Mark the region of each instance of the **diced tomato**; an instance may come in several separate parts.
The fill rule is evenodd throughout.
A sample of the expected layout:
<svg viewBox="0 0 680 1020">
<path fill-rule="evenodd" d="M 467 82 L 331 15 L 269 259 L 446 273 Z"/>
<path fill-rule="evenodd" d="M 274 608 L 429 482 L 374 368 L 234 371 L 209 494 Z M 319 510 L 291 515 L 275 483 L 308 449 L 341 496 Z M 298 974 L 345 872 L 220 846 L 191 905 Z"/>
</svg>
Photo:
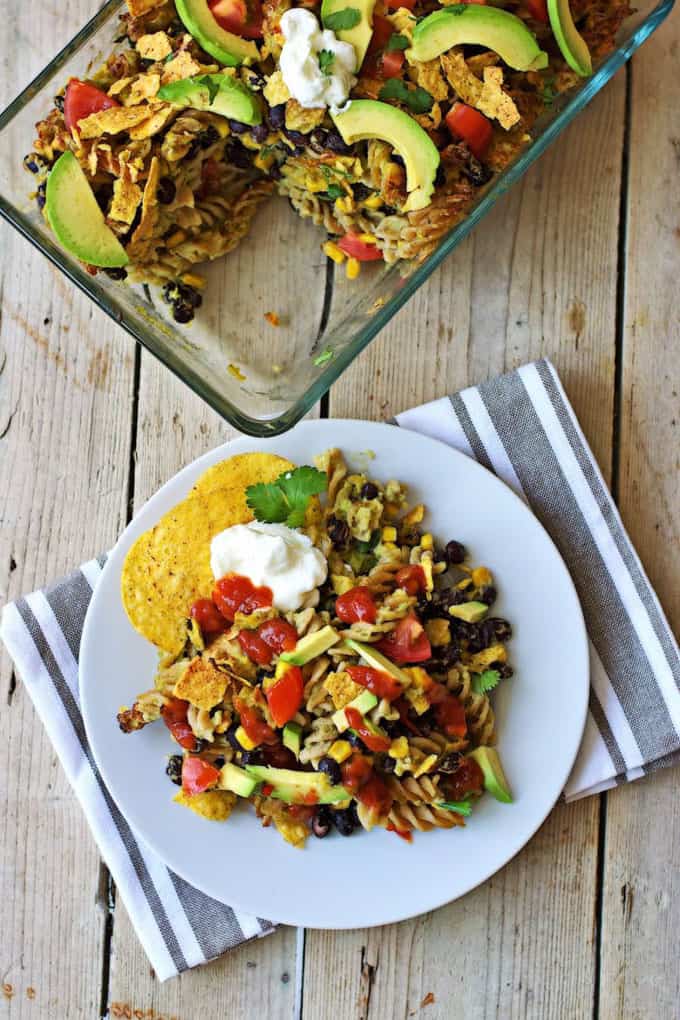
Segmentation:
<svg viewBox="0 0 680 1020">
<path fill-rule="evenodd" d="M 238 635 L 238 640 L 241 647 L 250 660 L 260 665 L 266 666 L 270 664 L 273 656 L 273 650 L 259 635 L 257 631 L 251 630 L 241 630 Z"/>
<path fill-rule="evenodd" d="M 259 625 L 257 632 L 261 639 L 272 649 L 278 653 L 285 651 L 290 651 L 294 649 L 297 643 L 298 637 L 296 629 L 293 625 L 282 619 L 278 618 L 266 621 Z"/>
<path fill-rule="evenodd" d="M 448 696 L 448 692 L 446 688 L 443 684 L 431 680 L 424 693 L 430 705 L 437 705 L 444 701 Z"/>
<path fill-rule="evenodd" d="M 303 804 L 291 804 L 288 808 L 288 814 L 298 820 L 310 823 L 315 813 L 314 807 Z"/>
<path fill-rule="evenodd" d="M 246 734 L 249 738 L 256 746 L 262 744 L 273 744 L 278 743 L 278 737 L 273 729 L 266 723 L 261 718 L 255 709 L 247 705 L 240 698 L 234 698 L 234 706 L 240 717 L 240 721 Z"/>
<path fill-rule="evenodd" d="M 351 758 L 344 762 L 341 767 L 342 779 L 342 785 L 350 792 L 355 793 L 370 777 L 373 773 L 370 759 L 360 754 L 354 754 Z"/>
<path fill-rule="evenodd" d="M 262 37 L 262 8 L 260 0 L 235 0 L 208 0 L 208 5 L 215 20 L 224 30 L 248 39 L 258 39 Z"/>
<path fill-rule="evenodd" d="M 417 564 L 413 564 L 399 569 L 396 574 L 396 582 L 397 586 L 404 589 L 408 594 L 413 596 L 426 590 L 426 579 L 423 567 Z"/>
<path fill-rule="evenodd" d="M 402 694 L 402 686 L 396 679 L 384 671 L 365 666 L 355 665 L 349 665 L 344 668 L 354 681 L 372 692 L 379 698 L 383 698 L 391 702 Z"/>
<path fill-rule="evenodd" d="M 420 730 L 410 717 L 409 711 L 410 707 L 408 702 L 403 697 L 394 702 L 394 705 L 399 712 L 401 722 L 409 731 L 419 736 L 422 735 Z"/>
<path fill-rule="evenodd" d="M 295 768 L 298 764 L 295 755 L 281 743 L 263 745 L 262 754 L 266 764 L 278 768 Z"/>
<path fill-rule="evenodd" d="M 464 737 L 467 732 L 467 726 L 463 704 L 457 698 L 452 695 L 447 694 L 435 708 L 435 717 L 439 726 L 448 736 L 455 737 Z"/>
<path fill-rule="evenodd" d="M 209 638 L 223 632 L 227 627 L 227 622 L 221 614 L 211 599 L 199 599 L 191 606 L 190 615 L 197 623 L 203 636 Z"/>
<path fill-rule="evenodd" d="M 338 618 L 345 623 L 365 622 L 375 623 L 377 616 L 377 606 L 370 591 L 362 585 L 349 590 L 337 598 L 335 606 L 335 611 Z"/>
<path fill-rule="evenodd" d="M 347 706 L 344 711 L 348 722 L 350 726 L 358 735 L 369 750 L 376 752 L 385 751 L 389 749 L 391 742 L 389 737 L 373 733 L 367 725 L 361 714 L 354 708 Z"/>
<path fill-rule="evenodd" d="M 403 7 L 410 11 L 414 9 L 416 0 L 387 0 L 386 5 L 388 9 L 395 10 Z"/>
<path fill-rule="evenodd" d="M 277 726 L 283 726 L 292 719 L 302 705 L 304 693 L 304 683 L 301 668 L 290 665 L 281 678 L 266 691 L 266 696 L 270 712 Z"/>
<path fill-rule="evenodd" d="M 378 76 L 385 79 L 399 77 L 405 59 L 404 52 L 400 50 L 393 50 L 384 52 L 378 63 Z"/>
<path fill-rule="evenodd" d="M 431 658 L 431 648 L 429 640 L 421 623 L 415 614 L 411 613 L 399 622 L 393 631 L 389 632 L 385 637 L 375 644 L 376 648 L 396 663 L 416 663 L 425 661 Z"/>
<path fill-rule="evenodd" d="M 378 14 L 374 14 L 372 26 L 372 35 L 368 50 L 369 53 L 375 53 L 383 49 L 391 36 L 395 31 L 393 24 L 388 18 Z"/>
<path fill-rule="evenodd" d="M 203 792 L 216 784 L 220 775 L 220 771 L 212 765 L 198 757 L 189 756 L 184 758 L 182 769 L 182 788 L 188 795 L 194 795 Z"/>
<path fill-rule="evenodd" d="M 304 804 L 309 805 L 314 805 L 318 803 L 319 798 L 318 793 L 314 790 L 310 790 L 302 797 Z"/>
<path fill-rule="evenodd" d="M 265 796 L 269 796 L 273 792 L 274 788 L 273 784 L 268 783 L 264 783 L 262 787 L 262 794 Z"/>
<path fill-rule="evenodd" d="M 172 698 L 161 708 L 161 715 L 165 724 L 178 744 L 189 751 L 196 749 L 196 739 L 187 719 L 189 703 L 183 699 Z"/>
<path fill-rule="evenodd" d="M 64 118 L 66 126 L 70 131 L 82 119 L 94 113 L 114 107 L 118 107 L 120 103 L 98 88 L 85 82 L 72 78 L 67 85 L 64 98 Z"/>
<path fill-rule="evenodd" d="M 350 232 L 337 242 L 339 248 L 347 255 L 356 259 L 361 262 L 374 261 L 382 260 L 383 256 L 381 251 L 377 248 L 376 244 L 361 241 L 358 235 Z"/>
<path fill-rule="evenodd" d="M 393 797 L 383 780 L 378 775 L 374 774 L 356 793 L 356 797 L 360 802 L 373 811 L 379 816 L 385 816 L 389 811 L 393 802 Z"/>
<path fill-rule="evenodd" d="M 470 794 L 478 795 L 482 792 L 484 785 L 484 778 L 481 768 L 473 758 L 464 757 L 455 771 L 451 774 L 446 775 L 441 779 L 447 799 L 454 801 L 464 800 Z"/>
<path fill-rule="evenodd" d="M 232 623 L 237 612 L 248 615 L 258 608 L 265 608 L 271 606 L 273 602 L 273 593 L 267 586 L 257 587 L 251 582 L 249 578 L 234 574 L 229 574 L 218 581 L 213 593 L 213 600 L 224 617 Z"/>
<path fill-rule="evenodd" d="M 466 142 L 470 150 L 476 158 L 482 160 L 486 153 L 492 138 L 493 131 L 491 123 L 485 116 L 475 109 L 461 102 L 455 102 L 444 119 L 452 136 L 456 139 L 461 139 Z"/>
<path fill-rule="evenodd" d="M 530 17 L 537 21 L 548 24 L 549 19 L 546 0 L 527 0 L 527 9 Z"/>
<path fill-rule="evenodd" d="M 408 830 L 401 830 L 397 828 L 390 822 L 386 827 L 387 831 L 393 832 L 409 843 L 413 841 L 412 831 Z"/>
</svg>

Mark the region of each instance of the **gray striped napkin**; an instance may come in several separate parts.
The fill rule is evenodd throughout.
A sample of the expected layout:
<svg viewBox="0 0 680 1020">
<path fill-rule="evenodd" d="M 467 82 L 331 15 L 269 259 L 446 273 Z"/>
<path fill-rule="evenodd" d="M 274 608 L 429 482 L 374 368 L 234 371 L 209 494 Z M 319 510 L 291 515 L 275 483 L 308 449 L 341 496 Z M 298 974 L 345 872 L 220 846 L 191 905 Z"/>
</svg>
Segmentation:
<svg viewBox="0 0 680 1020">
<path fill-rule="evenodd" d="M 680 652 L 627 535 L 551 363 L 541 360 L 492 381 L 399 415 L 396 424 L 444 441 L 491 469 L 531 505 L 559 548 L 576 584 L 589 628 L 591 656 L 590 708 L 583 743 L 564 795 L 569 800 L 604 790 L 663 766 L 680 763 Z M 77 652 L 87 607 L 105 558 L 85 564 L 67 578 L 4 607 L 0 632 L 56 749 L 147 954 L 161 980 L 216 957 L 246 940 L 272 931 L 272 923 L 241 914 L 199 892 L 166 868 L 132 831 L 112 801 L 94 764 L 79 708 Z"/>
</svg>

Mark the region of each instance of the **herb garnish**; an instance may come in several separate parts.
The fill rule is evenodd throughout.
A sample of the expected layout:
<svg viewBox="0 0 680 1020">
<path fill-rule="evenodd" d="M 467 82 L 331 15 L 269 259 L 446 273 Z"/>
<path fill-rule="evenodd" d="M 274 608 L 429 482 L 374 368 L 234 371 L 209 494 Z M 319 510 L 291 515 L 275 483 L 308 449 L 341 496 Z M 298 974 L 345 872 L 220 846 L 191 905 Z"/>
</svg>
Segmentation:
<svg viewBox="0 0 680 1020">
<path fill-rule="evenodd" d="M 335 32 L 353 28 L 361 21 L 361 15 L 359 9 L 348 7 L 328 15 L 323 18 L 324 27 L 330 29 Z"/>
<path fill-rule="evenodd" d="M 395 33 L 390 36 L 385 47 L 385 51 L 388 52 L 407 49 L 410 45 L 408 37 L 404 35 Z"/>
<path fill-rule="evenodd" d="M 451 811 L 464 816 L 470 816 L 472 812 L 472 802 L 468 799 L 463 801 L 441 802 L 437 802 L 436 807 Z"/>
<path fill-rule="evenodd" d="M 493 690 L 498 684 L 500 680 L 500 673 L 496 670 L 492 669 L 488 669 L 478 674 L 474 673 L 471 675 L 472 689 L 477 694 L 485 694 Z"/>
<path fill-rule="evenodd" d="M 331 50 L 323 49 L 318 52 L 318 61 L 320 70 L 324 75 L 329 76 L 332 72 L 332 67 L 335 59 L 335 55 Z"/>
<path fill-rule="evenodd" d="M 308 464 L 283 473 L 273 483 L 259 483 L 249 486 L 246 490 L 246 502 L 258 521 L 270 523 L 283 523 L 292 528 L 302 526 L 310 499 L 315 495 L 325 491 L 327 487 L 327 475 Z"/>
<path fill-rule="evenodd" d="M 378 97 L 381 101 L 390 99 L 399 101 L 408 107 L 410 111 L 416 114 L 423 114 L 429 112 L 434 102 L 433 96 L 420 86 L 410 90 L 405 82 L 398 78 L 394 78 L 387 81 L 380 91 Z"/>
</svg>

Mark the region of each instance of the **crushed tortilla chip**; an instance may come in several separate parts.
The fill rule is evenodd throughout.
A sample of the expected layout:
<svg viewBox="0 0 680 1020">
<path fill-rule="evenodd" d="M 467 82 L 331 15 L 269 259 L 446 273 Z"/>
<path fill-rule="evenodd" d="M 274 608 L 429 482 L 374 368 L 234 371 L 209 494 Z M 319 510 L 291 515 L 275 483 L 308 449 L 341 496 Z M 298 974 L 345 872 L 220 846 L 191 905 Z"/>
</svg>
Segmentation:
<svg viewBox="0 0 680 1020">
<path fill-rule="evenodd" d="M 163 31 L 159 31 L 154 33 L 141 36 L 137 41 L 136 48 L 142 59 L 157 61 L 163 60 L 174 50 L 167 34 Z"/>
<path fill-rule="evenodd" d="M 344 708 L 350 702 L 360 694 L 363 688 L 352 680 L 348 673 L 344 672 L 332 672 L 328 674 L 323 683 L 324 688 L 331 696 L 335 708 L 338 709 Z"/>
<path fill-rule="evenodd" d="M 160 178 L 160 161 L 155 155 L 151 161 L 148 177 L 145 186 L 142 201 L 142 212 L 140 221 L 132 237 L 132 245 L 136 244 L 152 235 L 158 218 L 157 201 L 157 191 Z"/>
<path fill-rule="evenodd" d="M 163 0 L 126 0 L 127 7 L 133 17 L 138 17 L 159 6 L 163 3 Z"/>
<path fill-rule="evenodd" d="M 180 790 L 177 795 L 173 798 L 174 802 L 189 808 L 202 817 L 213 821 L 227 821 L 236 803 L 236 794 L 223 790 L 211 790 L 189 796 L 184 790 Z"/>
<path fill-rule="evenodd" d="M 326 108 L 304 108 L 296 99 L 292 98 L 286 101 L 285 118 L 285 125 L 288 130 L 295 130 L 304 133 L 308 133 L 323 122 L 326 114 Z"/>
<path fill-rule="evenodd" d="M 136 210 L 142 199 L 142 191 L 140 187 L 126 178 L 116 178 L 113 184 L 113 198 L 109 214 L 110 218 L 126 224 L 131 224 L 134 218 Z"/>
<path fill-rule="evenodd" d="M 174 58 L 165 65 L 162 72 L 162 84 L 164 85 L 174 81 L 180 80 L 197 75 L 203 70 L 201 65 L 193 58 L 189 52 L 185 50 L 180 50 Z"/>
<path fill-rule="evenodd" d="M 500 67 L 483 67 L 484 83 L 470 70 L 461 51 L 452 50 L 440 56 L 441 66 L 449 82 L 464 103 L 474 107 L 492 119 L 496 119 L 506 131 L 521 119 L 514 100 L 502 90 L 503 72 Z"/>
<path fill-rule="evenodd" d="M 104 134 L 116 134 L 127 131 L 148 118 L 150 109 L 146 105 L 133 107 L 112 107 L 89 115 L 79 121 L 77 130 L 82 139 L 97 138 Z"/>
<path fill-rule="evenodd" d="M 417 85 L 425 89 L 436 100 L 447 100 L 449 93 L 448 86 L 442 75 L 440 61 L 436 58 L 429 61 L 414 61 L 409 70 Z"/>
<path fill-rule="evenodd" d="M 287 102 L 291 97 L 289 90 L 285 82 L 281 71 L 277 69 L 269 78 L 263 90 L 263 94 L 269 105 L 273 107 Z"/>
<path fill-rule="evenodd" d="M 175 697 L 188 701 L 197 707 L 209 711 L 223 700 L 227 685 L 227 677 L 208 660 L 200 657 L 195 657 L 176 683 L 174 690 Z"/>
<path fill-rule="evenodd" d="M 177 110 L 169 104 L 162 104 L 158 105 L 149 105 L 147 109 L 151 111 L 151 116 L 130 130 L 129 135 L 132 140 L 140 140 L 151 137 L 163 129 L 177 114 Z"/>
</svg>

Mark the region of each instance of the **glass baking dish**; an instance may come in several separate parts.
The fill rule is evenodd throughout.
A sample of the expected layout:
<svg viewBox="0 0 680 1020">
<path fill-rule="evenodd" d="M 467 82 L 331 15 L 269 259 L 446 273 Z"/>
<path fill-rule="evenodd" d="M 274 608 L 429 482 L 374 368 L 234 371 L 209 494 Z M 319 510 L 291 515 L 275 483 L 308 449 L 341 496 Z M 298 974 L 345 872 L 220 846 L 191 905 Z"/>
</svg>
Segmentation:
<svg viewBox="0 0 680 1020">
<path fill-rule="evenodd" d="M 635 13 L 622 26 L 616 50 L 596 66 L 594 75 L 568 94 L 560 96 L 534 127 L 532 143 L 480 195 L 468 216 L 443 239 L 436 250 L 421 265 L 369 263 L 356 280 L 347 281 L 343 268 L 326 259 L 319 246 L 325 237 L 320 229 L 300 219 L 283 198 L 273 199 L 258 212 L 251 235 L 231 254 L 208 265 L 206 298 L 191 326 L 175 325 L 158 291 L 117 283 L 101 273 L 94 277 L 58 246 L 31 197 L 34 185 L 22 165 L 22 156 L 32 148 L 35 123 L 49 112 L 53 97 L 71 76 L 84 77 L 113 50 L 122 0 L 110 0 L 0 116 L 0 213 L 113 318 L 240 431 L 256 436 L 275 435 L 288 429 L 303 416 L 443 260 L 603 86 L 670 12 L 674 0 L 641 0 Z M 280 323 L 275 327 L 264 316 L 274 312 Z"/>
</svg>

